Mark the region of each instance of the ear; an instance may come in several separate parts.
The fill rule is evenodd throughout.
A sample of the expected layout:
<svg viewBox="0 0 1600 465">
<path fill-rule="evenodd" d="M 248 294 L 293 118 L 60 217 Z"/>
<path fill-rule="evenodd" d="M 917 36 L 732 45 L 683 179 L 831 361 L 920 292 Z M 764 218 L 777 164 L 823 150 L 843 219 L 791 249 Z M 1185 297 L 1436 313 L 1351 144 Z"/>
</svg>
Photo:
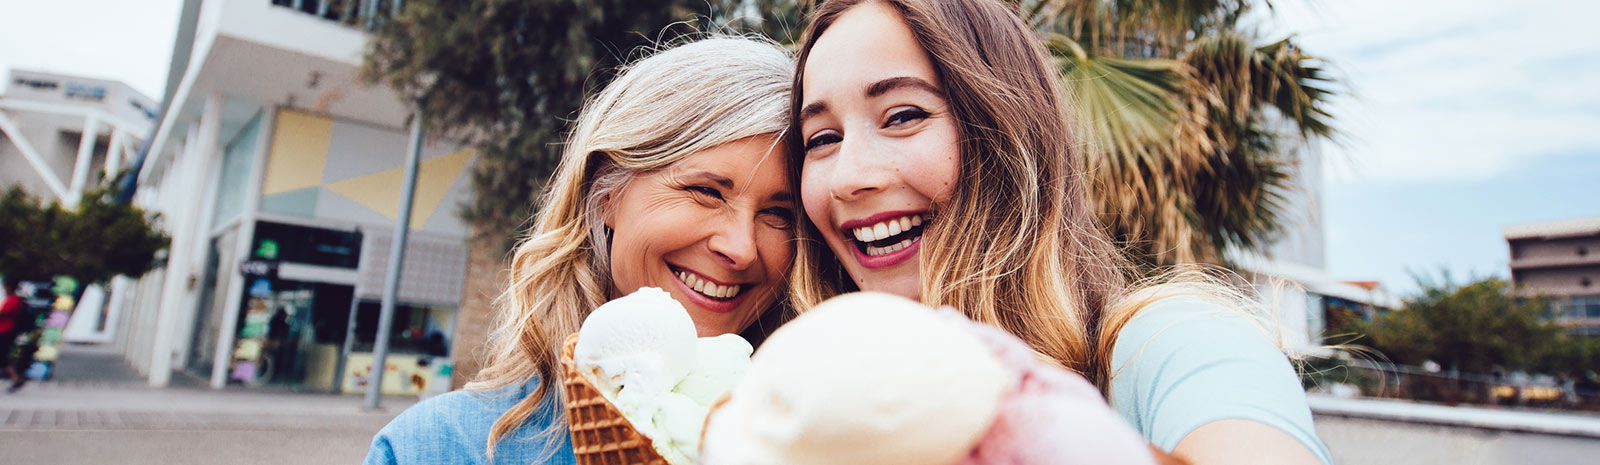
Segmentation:
<svg viewBox="0 0 1600 465">
<path fill-rule="evenodd" d="M 601 216 L 605 227 L 609 230 L 614 229 L 615 218 L 616 214 L 616 201 L 621 189 L 617 189 L 604 193 L 598 200 L 598 206 L 601 211 Z"/>
</svg>

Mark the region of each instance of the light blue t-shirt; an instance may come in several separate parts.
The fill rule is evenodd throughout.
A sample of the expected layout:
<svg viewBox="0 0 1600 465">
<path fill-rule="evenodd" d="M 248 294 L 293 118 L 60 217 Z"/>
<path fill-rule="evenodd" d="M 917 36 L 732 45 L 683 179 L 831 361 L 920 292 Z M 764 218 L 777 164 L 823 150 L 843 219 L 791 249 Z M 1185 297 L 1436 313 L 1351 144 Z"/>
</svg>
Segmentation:
<svg viewBox="0 0 1600 465">
<path fill-rule="evenodd" d="M 1305 393 L 1287 357 L 1248 318 L 1202 300 L 1181 298 L 1159 302 L 1144 310 L 1120 331 L 1112 356 L 1111 405 L 1147 439 L 1163 450 L 1171 452 L 1183 438 L 1201 426 L 1221 420 L 1240 419 L 1253 421 L 1279 429 L 1302 443 L 1325 464 L 1332 464 L 1331 456 L 1315 432 Z"/>
<path fill-rule="evenodd" d="M 364 463 L 368 465 L 447 464 L 487 464 L 486 443 L 491 427 L 498 418 L 537 387 L 536 383 L 495 392 L 455 391 L 431 398 L 412 406 L 395 418 L 375 436 Z M 575 460 L 566 427 L 557 429 L 557 450 L 552 454 L 545 454 L 546 441 L 537 435 L 550 425 L 561 407 L 548 397 L 523 426 L 497 443 L 493 464 L 516 464 L 573 465 Z"/>
</svg>

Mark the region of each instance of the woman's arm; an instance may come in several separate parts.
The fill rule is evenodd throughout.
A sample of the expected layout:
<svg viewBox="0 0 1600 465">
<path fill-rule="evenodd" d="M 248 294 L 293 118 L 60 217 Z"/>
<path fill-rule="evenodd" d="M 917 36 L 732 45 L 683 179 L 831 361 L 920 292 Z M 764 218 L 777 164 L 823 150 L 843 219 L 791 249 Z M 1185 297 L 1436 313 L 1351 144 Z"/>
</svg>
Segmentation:
<svg viewBox="0 0 1600 465">
<path fill-rule="evenodd" d="M 1232 419 L 1213 422 L 1200 427 L 1183 438 L 1171 454 L 1189 465 L 1255 465 L 1317 465 L 1322 463 L 1304 444 L 1276 428 L 1249 420 Z"/>
</svg>

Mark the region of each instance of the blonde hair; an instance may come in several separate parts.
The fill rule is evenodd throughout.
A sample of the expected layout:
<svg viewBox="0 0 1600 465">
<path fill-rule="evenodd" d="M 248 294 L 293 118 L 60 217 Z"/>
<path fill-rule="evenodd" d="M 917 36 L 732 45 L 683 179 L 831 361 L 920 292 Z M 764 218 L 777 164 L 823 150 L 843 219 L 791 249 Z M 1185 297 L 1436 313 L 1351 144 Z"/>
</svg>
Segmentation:
<svg viewBox="0 0 1600 465">
<path fill-rule="evenodd" d="M 879 0 L 897 12 L 929 56 L 952 113 L 959 122 L 959 173 L 951 199 L 938 205 L 919 256 L 921 300 L 930 306 L 953 306 L 975 320 L 1000 327 L 1026 342 L 1041 358 L 1085 375 L 1107 393 L 1111 376 L 1110 358 L 1118 331 L 1155 301 L 1178 296 L 1195 296 L 1254 312 L 1254 306 L 1223 282 L 1195 269 L 1178 270 L 1130 287 L 1132 268 L 1098 223 L 1088 195 L 1082 149 L 1061 78 L 1045 48 L 1008 5 L 996 0 Z M 807 221 L 800 229 L 795 272 L 790 281 L 797 309 L 802 311 L 833 295 L 857 290 L 836 257 L 820 240 L 815 225 Z M 796 114 L 803 100 L 801 84 L 809 52 L 821 34 L 848 9 L 874 0 L 837 0 L 824 3 L 815 12 L 799 52 L 791 114 Z M 791 179 L 798 183 L 801 160 L 791 161 Z"/>
<path fill-rule="evenodd" d="M 496 443 L 526 423 L 543 401 L 560 399 L 558 350 L 565 337 L 576 332 L 589 312 L 606 301 L 611 287 L 607 252 L 610 244 L 603 220 L 606 201 L 634 177 L 668 167 L 690 155 L 723 144 L 757 136 L 786 134 L 792 62 L 787 52 L 768 40 L 718 35 L 666 49 L 623 68 L 613 81 L 584 106 L 530 230 L 513 251 L 508 286 L 494 303 L 500 321 L 489 337 L 487 365 L 466 388 L 474 390 L 498 390 L 538 381 L 537 389 L 494 422 L 487 443 L 491 460 Z M 559 443 L 563 415 L 538 434 L 547 446 Z"/>
</svg>

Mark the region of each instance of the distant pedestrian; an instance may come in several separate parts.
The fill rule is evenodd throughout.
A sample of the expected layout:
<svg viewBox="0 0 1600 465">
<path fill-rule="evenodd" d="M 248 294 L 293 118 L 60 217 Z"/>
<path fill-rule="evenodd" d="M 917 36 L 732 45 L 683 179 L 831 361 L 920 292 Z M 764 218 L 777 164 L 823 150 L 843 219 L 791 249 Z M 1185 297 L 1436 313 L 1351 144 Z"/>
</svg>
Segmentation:
<svg viewBox="0 0 1600 465">
<path fill-rule="evenodd" d="M 17 295 L 17 286 L 14 280 L 8 279 L 3 284 L 4 293 L 3 298 L 0 302 L 0 371 L 11 383 L 12 388 L 8 388 L 7 392 L 15 392 L 15 387 L 19 387 L 25 382 L 16 369 L 13 356 L 18 330 L 22 326 L 18 323 L 27 313 L 23 299 Z"/>
</svg>

